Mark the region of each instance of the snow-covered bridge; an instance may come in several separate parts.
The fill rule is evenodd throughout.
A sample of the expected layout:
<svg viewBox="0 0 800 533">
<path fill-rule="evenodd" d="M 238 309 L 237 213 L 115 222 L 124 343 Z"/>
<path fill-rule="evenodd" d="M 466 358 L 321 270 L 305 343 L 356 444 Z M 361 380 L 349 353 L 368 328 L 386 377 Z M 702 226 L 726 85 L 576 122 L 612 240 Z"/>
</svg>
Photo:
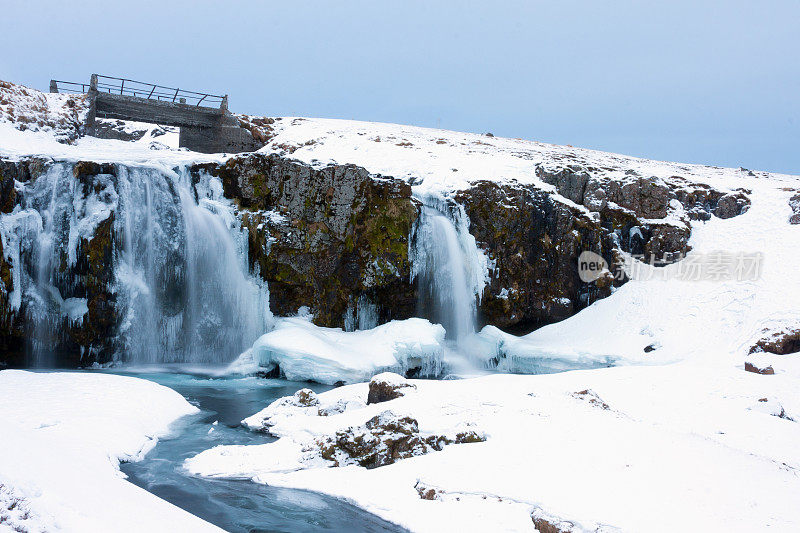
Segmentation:
<svg viewBox="0 0 800 533">
<path fill-rule="evenodd" d="M 96 118 L 128 120 L 180 127 L 180 146 L 191 150 L 205 153 L 254 151 L 260 147 L 248 130 L 240 127 L 238 119 L 228 111 L 228 95 L 216 95 L 185 90 L 120 78 L 92 74 L 89 84 L 51 80 L 50 92 L 79 92 L 89 95 L 90 109 L 87 119 L 88 133 L 93 134 Z"/>
</svg>

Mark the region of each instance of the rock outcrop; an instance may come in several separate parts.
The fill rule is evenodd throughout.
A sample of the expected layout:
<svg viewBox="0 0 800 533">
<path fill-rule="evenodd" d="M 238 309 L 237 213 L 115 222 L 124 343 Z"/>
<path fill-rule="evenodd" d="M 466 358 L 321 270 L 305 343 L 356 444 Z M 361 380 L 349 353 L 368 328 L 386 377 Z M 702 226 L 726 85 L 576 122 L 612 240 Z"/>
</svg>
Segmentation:
<svg viewBox="0 0 800 533">
<path fill-rule="evenodd" d="M 800 352 L 800 326 L 796 325 L 773 330 L 765 329 L 762 336 L 749 350 L 750 354 L 763 352 L 781 355 L 796 353 Z"/>
<path fill-rule="evenodd" d="M 385 411 L 368 421 L 362 426 L 352 427 L 339 431 L 333 436 L 325 437 L 317 441 L 322 458 L 333 462 L 334 466 L 344 466 L 354 464 L 370 469 L 391 464 L 399 460 L 440 450 L 446 445 L 485 441 L 485 437 L 474 431 L 460 432 L 453 438 L 442 435 L 425 435 L 420 433 L 417 420 L 408 416 L 399 416 L 390 411 Z"/>
<path fill-rule="evenodd" d="M 470 221 L 470 231 L 494 265 L 489 284 L 484 291 L 479 311 L 481 322 L 524 333 L 542 325 L 569 317 L 592 301 L 610 294 L 612 280 L 610 276 L 588 285 L 579 280 L 577 258 L 583 250 L 591 250 L 604 257 L 608 264 L 615 262 L 617 249 L 610 233 L 599 222 L 580 209 L 568 205 L 555 196 L 534 186 L 502 185 L 487 181 L 477 183 L 470 189 L 458 193 L 454 199 L 464 206 Z"/>
<path fill-rule="evenodd" d="M 412 226 L 418 215 L 417 203 L 411 198 L 411 187 L 401 180 L 372 176 L 363 168 L 351 165 L 333 165 L 317 168 L 275 155 L 253 154 L 229 160 L 225 165 L 203 165 L 194 167 L 193 172 L 206 171 L 221 178 L 226 196 L 236 201 L 241 208 L 242 225 L 249 231 L 251 267 L 269 283 L 271 310 L 277 315 L 294 315 L 302 305 L 310 307 L 317 325 L 341 327 L 348 312 L 363 298 L 379 304 L 379 322 L 413 316 L 416 302 L 414 290 L 410 284 L 409 241 Z"/>
<path fill-rule="evenodd" d="M 764 375 L 774 375 L 774 370 L 772 366 L 767 366 L 762 368 L 755 365 L 749 362 L 745 362 L 744 367 L 745 371 L 759 374 Z"/>
<path fill-rule="evenodd" d="M 789 219 L 789 223 L 795 225 L 800 223 L 800 193 L 799 193 L 792 196 L 789 200 L 789 205 L 792 210 L 792 214 Z"/>
</svg>

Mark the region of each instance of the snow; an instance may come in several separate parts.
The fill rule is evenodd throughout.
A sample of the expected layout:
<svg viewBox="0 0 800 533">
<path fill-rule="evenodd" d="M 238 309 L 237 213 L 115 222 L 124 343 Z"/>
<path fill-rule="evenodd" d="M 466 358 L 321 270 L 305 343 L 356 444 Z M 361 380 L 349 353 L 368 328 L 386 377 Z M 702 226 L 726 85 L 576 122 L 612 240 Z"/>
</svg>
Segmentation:
<svg viewBox="0 0 800 533">
<path fill-rule="evenodd" d="M 606 531 L 671 531 L 689 524 L 692 530 L 735 531 L 796 531 L 800 524 L 800 511 L 796 504 L 800 495 L 800 451 L 794 444 L 800 436 L 800 425 L 778 415 L 782 412 L 795 419 L 800 413 L 800 394 L 796 387 L 797 375 L 762 376 L 745 372 L 736 364 L 709 366 L 695 361 L 656 367 L 625 367 L 535 376 L 498 375 L 454 381 L 412 380 L 417 389 L 394 401 L 366 406 L 367 384 L 348 385 L 319 395 L 320 406 L 273 409 L 248 420 L 254 427 L 258 418 L 270 418 L 269 432 L 281 437 L 277 442 L 254 446 L 219 446 L 186 461 L 188 470 L 204 476 L 247 478 L 259 483 L 309 489 L 344 498 L 380 516 L 415 531 L 468 530 L 530 531 L 533 511 L 574 523 L 578 531 L 606 526 Z M 352 466 L 335 468 L 308 453 L 314 440 L 357 425 L 386 410 L 418 419 L 421 432 L 448 433 L 466 425 L 489 436 L 485 442 L 447 446 L 442 450 L 371 470 Z M 349 408 L 338 414 L 319 416 L 318 410 L 347 400 Z M 420 485 L 440 492 L 436 500 L 422 500 L 415 487 Z"/>
<path fill-rule="evenodd" d="M 8 525 L 22 531 L 73 531 L 77 532 L 136 531 L 220 531 L 215 527 L 126 481 L 119 470 L 119 462 L 140 460 L 158 442 L 158 438 L 168 434 L 170 425 L 180 417 L 197 413 L 198 409 L 170 389 L 142 379 L 102 374 L 72 373 L 39 373 L 11 370 L 0 371 L 0 451 L 0 530 L 4 530 L 4 513 L 8 513 Z M 3 503 L 17 501 L 11 510 Z"/>
<path fill-rule="evenodd" d="M 230 373 L 252 373 L 260 370 L 269 371 L 277 365 L 288 380 L 310 380 L 326 384 L 334 384 L 338 382 L 352 383 L 367 380 L 375 374 L 384 370 L 404 371 L 417 366 L 433 370 L 441 365 L 445 332 L 443 327 L 418 318 L 390 322 L 369 330 L 346 332 L 341 329 L 318 327 L 303 317 L 277 319 L 275 328 L 262 336 L 229 367 Z"/>
<path fill-rule="evenodd" d="M 121 163 L 163 168 L 170 171 L 174 166 L 208 162 L 222 162 L 225 158 L 224 154 L 202 154 L 179 149 L 151 149 L 149 143 L 123 141 L 90 137 L 81 137 L 72 144 L 60 144 L 50 133 L 39 131 L 19 131 L 10 124 L 0 122 L 0 157 L 7 160 L 15 160 L 27 157 L 40 157 L 67 162 L 86 160 L 102 163 Z"/>
</svg>

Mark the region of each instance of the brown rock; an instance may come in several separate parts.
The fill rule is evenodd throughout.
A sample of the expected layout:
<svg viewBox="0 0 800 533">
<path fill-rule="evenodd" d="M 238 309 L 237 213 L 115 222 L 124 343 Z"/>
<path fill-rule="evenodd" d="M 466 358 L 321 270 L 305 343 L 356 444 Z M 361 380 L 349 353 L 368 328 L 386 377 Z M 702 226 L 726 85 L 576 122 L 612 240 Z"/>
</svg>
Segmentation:
<svg viewBox="0 0 800 533">
<path fill-rule="evenodd" d="M 744 367 L 745 371 L 751 372 L 764 375 L 774 375 L 774 370 L 771 365 L 764 368 L 759 368 L 749 362 L 745 362 L 745 366 Z"/>
<path fill-rule="evenodd" d="M 408 382 L 402 376 L 392 373 L 383 373 L 375 376 L 370 380 L 367 404 L 374 404 L 389 401 L 403 396 L 411 390 L 417 389 L 415 385 Z"/>
<path fill-rule="evenodd" d="M 767 335 L 756 342 L 751 348 L 749 353 L 765 352 L 774 354 L 783 355 L 800 352 L 800 328 L 787 328 Z"/>
</svg>

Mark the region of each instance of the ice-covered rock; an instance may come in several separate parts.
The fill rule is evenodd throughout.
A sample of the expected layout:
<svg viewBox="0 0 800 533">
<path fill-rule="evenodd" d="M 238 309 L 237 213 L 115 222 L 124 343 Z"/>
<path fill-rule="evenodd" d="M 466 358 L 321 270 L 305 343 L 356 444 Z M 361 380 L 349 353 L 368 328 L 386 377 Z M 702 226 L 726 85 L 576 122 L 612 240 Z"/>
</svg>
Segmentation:
<svg viewBox="0 0 800 533">
<path fill-rule="evenodd" d="M 417 318 L 390 322 L 370 330 L 347 332 L 337 328 L 324 328 L 315 325 L 305 318 L 296 317 L 278 320 L 275 329 L 261 337 L 231 365 L 229 371 L 237 373 L 251 373 L 278 368 L 281 375 L 291 380 L 308 380 L 326 384 L 347 383 L 365 381 L 377 373 L 384 371 L 406 372 L 410 369 L 419 369 L 420 375 L 438 375 L 441 369 L 445 331 L 442 326 Z"/>
</svg>

